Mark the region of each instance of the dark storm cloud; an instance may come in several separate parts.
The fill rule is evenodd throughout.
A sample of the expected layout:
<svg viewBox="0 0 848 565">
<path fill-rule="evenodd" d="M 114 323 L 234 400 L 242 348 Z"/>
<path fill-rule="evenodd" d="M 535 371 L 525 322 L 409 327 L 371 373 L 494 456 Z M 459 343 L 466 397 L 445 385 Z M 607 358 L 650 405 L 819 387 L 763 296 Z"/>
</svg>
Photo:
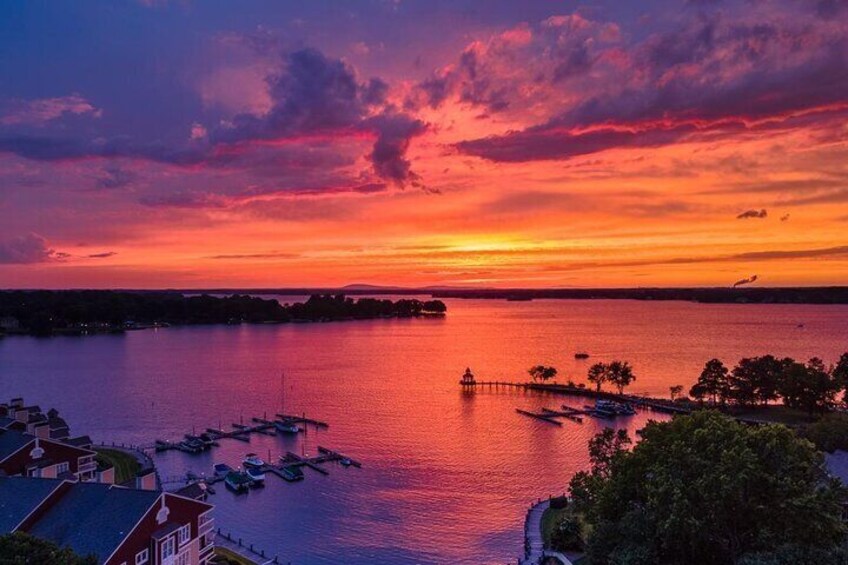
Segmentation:
<svg viewBox="0 0 848 565">
<path fill-rule="evenodd" d="M 142 142 L 129 136 L 73 135 L 62 129 L 54 131 L 13 130 L 0 133 L 0 152 L 9 152 L 29 159 L 47 161 L 64 161 L 93 158 L 133 158 L 180 166 L 239 167 L 240 159 L 252 149 L 251 144 L 277 140 L 306 144 L 317 137 L 331 141 L 359 137 L 375 140 L 373 150 L 365 157 L 371 161 L 375 176 L 401 186 L 418 180 L 405 156 L 411 139 L 426 130 L 424 123 L 393 108 L 387 102 L 389 84 L 378 78 L 361 81 L 352 67 L 342 60 L 328 57 L 316 49 L 301 49 L 279 55 L 279 68 L 266 79 L 272 106 L 265 115 L 242 113 L 210 131 L 208 140 L 167 143 L 160 141 Z M 100 188 L 119 188 L 133 180 L 129 174 L 119 169 L 106 169 L 107 176 L 97 181 Z M 161 202 L 170 199 L 179 205 L 193 205 L 197 200 L 166 196 L 152 198 Z M 228 146 L 240 147 L 236 153 L 218 150 Z"/>
</svg>

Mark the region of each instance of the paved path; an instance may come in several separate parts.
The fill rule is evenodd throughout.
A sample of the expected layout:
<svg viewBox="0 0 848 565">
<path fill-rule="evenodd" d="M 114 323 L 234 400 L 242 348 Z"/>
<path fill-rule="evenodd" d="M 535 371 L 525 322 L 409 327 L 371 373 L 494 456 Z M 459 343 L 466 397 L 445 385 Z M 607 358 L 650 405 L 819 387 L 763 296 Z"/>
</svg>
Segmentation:
<svg viewBox="0 0 848 565">
<path fill-rule="evenodd" d="M 546 499 L 537 503 L 528 511 L 525 522 L 525 548 L 530 549 L 525 554 L 525 558 L 519 562 L 523 565 L 534 565 L 538 564 L 543 554 L 543 540 L 540 526 L 542 516 L 550 504 L 550 500 Z"/>
</svg>

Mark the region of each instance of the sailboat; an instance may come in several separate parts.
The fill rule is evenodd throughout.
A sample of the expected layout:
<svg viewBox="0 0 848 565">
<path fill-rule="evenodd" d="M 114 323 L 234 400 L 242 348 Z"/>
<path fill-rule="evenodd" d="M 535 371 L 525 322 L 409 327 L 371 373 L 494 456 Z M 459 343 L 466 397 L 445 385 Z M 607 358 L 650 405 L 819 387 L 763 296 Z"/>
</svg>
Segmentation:
<svg viewBox="0 0 848 565">
<path fill-rule="evenodd" d="M 274 422 L 275 427 L 279 432 L 289 434 L 296 434 L 300 432 L 300 427 L 289 419 L 279 419 Z M 281 373 L 281 414 L 285 415 L 285 374 Z"/>
</svg>

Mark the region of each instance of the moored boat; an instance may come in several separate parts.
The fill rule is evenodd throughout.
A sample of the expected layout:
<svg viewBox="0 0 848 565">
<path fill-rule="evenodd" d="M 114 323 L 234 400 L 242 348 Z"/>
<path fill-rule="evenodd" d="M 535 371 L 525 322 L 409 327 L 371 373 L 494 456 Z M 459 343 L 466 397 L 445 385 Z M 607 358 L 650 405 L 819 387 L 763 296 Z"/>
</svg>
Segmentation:
<svg viewBox="0 0 848 565">
<path fill-rule="evenodd" d="M 264 466 L 265 462 L 255 453 L 248 453 L 243 460 L 243 464 L 247 467 L 256 467 L 256 468 Z"/>
<path fill-rule="evenodd" d="M 214 465 L 214 475 L 219 478 L 226 477 L 229 473 L 234 472 L 234 469 L 228 465 L 223 463 L 219 463 Z"/>
<path fill-rule="evenodd" d="M 304 478 L 304 474 L 302 470 L 299 466 L 288 465 L 282 467 L 281 471 L 284 479 L 291 482 L 301 480 Z"/>
<path fill-rule="evenodd" d="M 595 413 L 607 417 L 613 417 L 621 415 L 627 416 L 635 414 L 635 410 L 631 404 L 627 403 L 618 402 L 610 400 L 597 400 L 593 409 Z"/>
<path fill-rule="evenodd" d="M 256 487 L 264 485 L 265 476 L 265 472 L 261 468 L 255 467 L 246 467 L 246 473 L 250 480 L 252 481 L 251 486 Z"/>
<path fill-rule="evenodd" d="M 574 354 L 574 358 L 578 360 L 582 360 L 587 359 L 591 356 L 587 353 L 583 352 L 578 352 Z"/>
<path fill-rule="evenodd" d="M 246 473 L 237 471 L 231 471 L 226 476 L 224 480 L 226 486 L 235 492 L 247 492 L 252 481 Z"/>
<path fill-rule="evenodd" d="M 300 427 L 292 422 L 287 420 L 276 420 L 274 423 L 276 430 L 282 433 L 292 434 L 296 434 L 300 432 Z"/>
<path fill-rule="evenodd" d="M 351 459 L 346 457 L 344 457 L 338 462 L 343 466 L 348 467 L 352 465 L 352 463 L 353 463 Z"/>
</svg>

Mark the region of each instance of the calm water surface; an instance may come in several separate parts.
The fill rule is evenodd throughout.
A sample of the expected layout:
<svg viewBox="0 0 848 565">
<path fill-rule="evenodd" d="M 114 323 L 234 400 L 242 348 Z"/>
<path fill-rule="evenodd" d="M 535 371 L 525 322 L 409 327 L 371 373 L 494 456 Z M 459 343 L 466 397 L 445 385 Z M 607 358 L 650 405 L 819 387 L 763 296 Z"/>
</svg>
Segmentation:
<svg viewBox="0 0 848 565">
<path fill-rule="evenodd" d="M 587 466 L 586 441 L 601 428 L 596 421 L 557 427 L 520 416 L 514 410 L 584 404 L 581 400 L 527 393 L 459 390 L 458 380 L 467 365 L 482 379 L 523 380 L 530 364 L 555 364 L 563 377 L 581 381 L 592 360 L 629 359 L 639 377 L 631 390 L 665 396 L 671 384 L 692 385 L 705 361 L 716 355 L 732 365 L 740 356 L 771 353 L 805 359 L 816 354 L 831 363 L 848 348 L 848 306 L 710 305 L 624 301 L 544 301 L 522 302 L 454 300 L 445 319 L 387 320 L 307 325 L 171 328 L 108 336 L 39 339 L 19 337 L 0 339 L 0 396 L 22 395 L 45 408 L 55 405 L 70 422 L 75 433 L 88 433 L 96 440 L 149 444 L 156 438 L 177 439 L 184 433 L 278 411 L 281 403 L 280 370 L 287 372 L 285 408 L 330 422 L 330 429 L 299 438 L 257 437 L 249 444 L 225 439 L 212 453 L 194 457 L 172 452 L 156 457 L 163 476 L 208 472 L 216 461 L 236 465 L 248 449 L 273 458 L 286 451 L 315 454 L 317 444 L 337 449 L 363 462 L 362 470 L 331 465 L 326 477 L 306 469 L 306 480 L 292 485 L 269 475 L 265 489 L 237 497 L 220 487 L 214 499 L 218 524 L 286 562 L 316 564 L 509 563 L 522 552 L 523 511 L 534 498 L 562 492 L 572 473 Z M 641 413 L 617 423 L 634 431 L 655 414 Z M 588 351 L 593 357 L 581 363 L 572 359 L 575 351 Z"/>
</svg>

